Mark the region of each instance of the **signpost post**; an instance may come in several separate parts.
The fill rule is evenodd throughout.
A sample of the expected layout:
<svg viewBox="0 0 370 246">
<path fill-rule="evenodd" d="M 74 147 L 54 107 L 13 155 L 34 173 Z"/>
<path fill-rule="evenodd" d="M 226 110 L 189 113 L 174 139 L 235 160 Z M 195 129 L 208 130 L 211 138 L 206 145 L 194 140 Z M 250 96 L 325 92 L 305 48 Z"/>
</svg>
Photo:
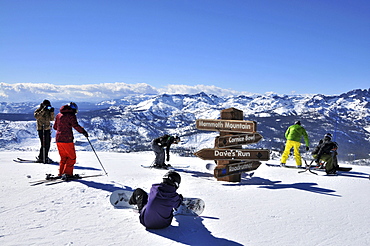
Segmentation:
<svg viewBox="0 0 370 246">
<path fill-rule="evenodd" d="M 194 154 L 198 157 L 205 160 L 215 160 L 217 164 L 216 168 L 214 170 L 214 175 L 219 181 L 240 182 L 241 180 L 241 173 L 251 171 L 256 169 L 261 165 L 261 161 L 267 161 L 270 157 L 270 151 L 265 149 L 242 149 L 242 145 L 257 143 L 263 138 L 257 131 L 257 123 L 254 121 L 243 121 L 243 111 L 234 108 L 230 108 L 221 111 L 221 119 L 200 119 L 196 120 L 196 126 L 198 130 L 213 131 L 220 131 L 220 136 L 216 137 L 214 148 L 210 148 L 202 149 L 195 153 Z"/>
</svg>

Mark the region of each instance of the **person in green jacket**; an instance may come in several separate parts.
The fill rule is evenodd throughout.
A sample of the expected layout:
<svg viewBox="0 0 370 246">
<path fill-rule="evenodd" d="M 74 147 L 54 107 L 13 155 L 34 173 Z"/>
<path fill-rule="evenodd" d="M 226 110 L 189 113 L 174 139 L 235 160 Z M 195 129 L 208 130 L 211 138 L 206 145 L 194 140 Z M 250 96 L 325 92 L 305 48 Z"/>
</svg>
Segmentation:
<svg viewBox="0 0 370 246">
<path fill-rule="evenodd" d="M 294 155 L 297 167 L 301 167 L 302 165 L 301 154 L 300 156 L 299 148 L 301 144 L 300 142 L 302 137 L 303 136 L 306 146 L 306 151 L 310 150 L 309 149 L 309 140 L 308 135 L 305 129 L 301 126 L 301 122 L 297 121 L 294 125 L 292 125 L 286 130 L 285 134 L 285 138 L 287 139 L 285 147 L 283 154 L 281 158 L 281 165 L 284 167 L 289 156 L 290 152 L 291 149 L 294 148 Z"/>
</svg>

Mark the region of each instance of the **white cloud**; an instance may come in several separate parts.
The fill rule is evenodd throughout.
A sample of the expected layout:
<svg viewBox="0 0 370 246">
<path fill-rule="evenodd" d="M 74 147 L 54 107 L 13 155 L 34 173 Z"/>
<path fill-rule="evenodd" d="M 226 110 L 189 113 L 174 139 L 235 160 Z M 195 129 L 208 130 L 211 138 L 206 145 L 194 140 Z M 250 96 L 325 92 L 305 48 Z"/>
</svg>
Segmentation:
<svg viewBox="0 0 370 246">
<path fill-rule="evenodd" d="M 165 93 L 170 94 L 196 94 L 202 92 L 209 94 L 214 94 L 218 96 L 225 96 L 247 94 L 233 90 L 220 88 L 215 86 L 199 85 L 192 86 L 186 85 L 169 85 L 162 89 L 159 89 L 145 83 L 131 84 L 117 82 L 115 83 L 87 84 L 85 85 L 56 85 L 44 83 L 18 83 L 16 84 L 0 83 L 0 101 L 7 102 L 13 102 L 40 101 L 47 99 L 57 101 L 68 101 L 72 100 L 78 102 L 84 101 L 95 102 L 112 99 L 119 99 L 131 95 L 141 95 L 145 94 L 153 95 Z"/>
</svg>

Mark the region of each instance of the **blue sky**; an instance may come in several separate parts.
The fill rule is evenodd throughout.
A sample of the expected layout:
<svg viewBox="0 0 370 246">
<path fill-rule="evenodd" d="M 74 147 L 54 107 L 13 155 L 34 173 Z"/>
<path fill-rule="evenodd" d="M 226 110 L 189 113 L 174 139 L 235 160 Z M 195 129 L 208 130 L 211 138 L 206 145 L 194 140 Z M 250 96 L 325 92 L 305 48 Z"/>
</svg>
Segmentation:
<svg viewBox="0 0 370 246">
<path fill-rule="evenodd" d="M 58 85 L 89 84 L 123 82 L 131 84 L 146 83 L 160 89 L 168 84 L 191 85 L 212 85 L 227 89 L 256 93 L 274 92 L 282 94 L 305 93 L 337 94 L 359 88 L 370 89 L 370 1 L 352 0 L 252 0 L 66 0 L 62 1 L 38 0 L 0 0 L 0 82 L 11 83 L 49 83 Z"/>
</svg>

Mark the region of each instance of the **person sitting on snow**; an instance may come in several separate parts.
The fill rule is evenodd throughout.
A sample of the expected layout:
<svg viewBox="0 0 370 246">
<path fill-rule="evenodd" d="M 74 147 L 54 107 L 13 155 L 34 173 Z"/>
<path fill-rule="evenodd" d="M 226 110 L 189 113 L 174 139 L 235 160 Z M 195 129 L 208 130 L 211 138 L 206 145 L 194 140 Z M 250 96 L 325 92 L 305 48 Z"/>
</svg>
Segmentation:
<svg viewBox="0 0 370 246">
<path fill-rule="evenodd" d="M 169 171 L 164 175 L 162 183 L 154 184 L 152 186 L 149 195 L 141 188 L 137 188 L 133 193 L 128 203 L 132 205 L 137 205 L 140 213 L 139 219 L 141 224 L 145 226 L 148 229 L 160 229 L 168 227 L 171 223 L 173 218 L 173 210 L 178 208 L 181 204 L 183 200 L 182 195 L 177 193 L 177 190 L 181 181 L 181 176 L 177 172 L 173 171 Z"/>
<path fill-rule="evenodd" d="M 328 134 L 325 134 L 324 138 L 320 140 L 318 145 L 317 145 L 312 153 L 313 157 L 315 158 L 315 162 L 319 164 L 321 160 L 322 161 L 326 162 L 325 168 L 327 174 L 336 174 L 336 170 L 338 167 L 337 156 L 337 152 L 338 146 L 336 142 L 330 141 L 332 140 L 332 136 L 330 133 L 326 133 Z"/>
</svg>

